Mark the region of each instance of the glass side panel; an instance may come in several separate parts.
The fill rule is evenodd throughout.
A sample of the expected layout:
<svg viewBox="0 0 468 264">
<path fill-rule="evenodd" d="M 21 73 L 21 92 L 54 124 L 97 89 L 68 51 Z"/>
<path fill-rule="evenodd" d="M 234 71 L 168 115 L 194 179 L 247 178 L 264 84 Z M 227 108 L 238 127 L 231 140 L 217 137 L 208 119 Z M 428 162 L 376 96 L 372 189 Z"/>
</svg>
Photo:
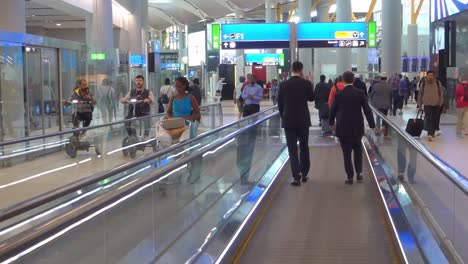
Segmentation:
<svg viewBox="0 0 468 264">
<path fill-rule="evenodd" d="M 3 145 L 0 155 L 0 163 L 4 166 L 0 166 L 0 209 L 4 209 L 31 198 L 74 182 L 80 181 L 97 173 L 104 172 L 144 156 L 162 149 L 155 139 L 157 127 L 164 115 L 160 115 L 141 121 L 132 121 L 99 128 L 90 128 L 85 134 L 70 132 L 64 135 L 36 140 L 31 140 L 16 144 Z M 218 112 L 219 105 L 202 107 L 202 120 L 207 120 L 199 125 L 199 134 L 213 129 L 220 125 Z M 48 116 L 50 122 L 58 121 L 58 117 Z M 145 137 L 145 125 L 149 132 L 149 136 Z"/>
<path fill-rule="evenodd" d="M 275 115 L 267 122 L 261 123 L 219 146 L 208 148 L 202 154 L 192 157 L 188 162 L 164 175 L 155 178 L 156 180 L 115 202 L 62 235 L 20 259 L 21 263 L 63 263 L 66 259 L 84 263 L 183 263 L 196 254 L 210 232 L 225 220 L 226 215 L 230 214 L 254 187 L 286 147 L 281 135 L 279 116 Z M 144 173 L 151 173 L 152 168 L 148 168 Z"/>
<path fill-rule="evenodd" d="M 46 221 L 52 217 L 59 215 L 65 210 L 78 205 L 137 179 L 170 163 L 185 157 L 196 150 L 209 147 L 214 143 L 243 127 L 257 121 L 251 118 L 245 119 L 235 125 L 228 127 L 208 136 L 199 138 L 189 144 L 182 144 L 168 153 L 157 155 L 154 160 L 142 163 L 127 170 L 121 172 L 101 181 L 90 185 L 77 192 L 72 193 L 42 206 L 36 208 L 7 221 L 0 222 L 0 239 L 4 239 L 5 235 L 10 236 L 18 232 L 3 232 L 10 226 L 21 223 L 22 221 L 30 218 L 36 216 L 33 221 L 37 223 Z M 74 159 L 63 159 L 60 167 L 47 171 L 43 173 L 25 178 L 15 178 L 14 181 L 8 181 L 3 184 L 5 191 L 1 192 L 0 195 L 5 194 L 4 208 L 28 198 L 42 193 L 48 190 L 52 190 L 51 185 L 58 187 L 74 182 L 80 179 L 81 175 L 87 175 L 83 172 L 97 172 L 108 170 L 119 166 L 131 161 L 131 157 L 124 157 L 122 147 L 117 146 L 92 159 L 90 153 L 88 157 L 82 157 Z M 268 110 L 259 117 L 263 117 L 273 113 L 273 110 Z M 48 185 L 44 185 L 38 184 L 39 179 L 42 182 L 47 181 Z M 121 141 L 123 137 L 118 137 Z M 62 151 L 60 155 L 65 155 Z"/>
<path fill-rule="evenodd" d="M 24 102 L 25 104 L 23 69 L 24 63 L 22 46 L 14 43 L 4 42 L 0 42 L 0 141 L 22 138 L 25 136 L 25 125 L 24 121 L 26 117 L 25 113 Z"/>
<path fill-rule="evenodd" d="M 468 212 L 467 208 L 468 198 L 459 188 L 428 160 L 411 144 L 399 132 L 388 127 L 388 136 L 372 136 L 373 141 L 377 144 L 379 152 L 388 167 L 388 174 L 392 177 L 389 181 L 418 240 L 418 245 L 423 251 L 426 257 L 435 263 L 444 263 L 438 261 L 438 255 L 432 249 L 441 247 L 426 236 L 435 235 L 433 231 L 436 227 L 428 219 L 433 218 L 435 223 L 453 245 L 464 261 L 468 261 L 468 227 L 466 219 Z M 429 228 L 421 224 L 421 221 L 425 222 Z"/>
</svg>

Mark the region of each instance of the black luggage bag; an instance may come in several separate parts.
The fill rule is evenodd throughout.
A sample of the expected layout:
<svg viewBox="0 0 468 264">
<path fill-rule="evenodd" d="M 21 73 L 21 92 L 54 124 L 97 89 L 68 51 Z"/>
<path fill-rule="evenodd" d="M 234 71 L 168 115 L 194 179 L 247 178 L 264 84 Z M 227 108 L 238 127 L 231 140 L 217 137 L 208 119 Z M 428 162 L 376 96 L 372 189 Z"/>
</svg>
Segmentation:
<svg viewBox="0 0 468 264">
<path fill-rule="evenodd" d="M 412 136 L 413 137 L 420 137 L 424 128 L 424 112 L 422 111 L 418 111 L 416 118 L 409 119 L 407 123 L 406 130 L 406 132 Z"/>
</svg>

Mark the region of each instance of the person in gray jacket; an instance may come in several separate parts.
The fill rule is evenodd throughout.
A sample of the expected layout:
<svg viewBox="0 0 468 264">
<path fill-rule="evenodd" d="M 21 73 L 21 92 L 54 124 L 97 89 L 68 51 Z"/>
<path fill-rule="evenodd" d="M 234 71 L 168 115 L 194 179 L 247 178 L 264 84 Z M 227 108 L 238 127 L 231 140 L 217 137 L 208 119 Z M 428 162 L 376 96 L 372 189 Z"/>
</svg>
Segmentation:
<svg viewBox="0 0 468 264">
<path fill-rule="evenodd" d="M 418 97 L 418 105 L 420 108 L 423 107 L 425 115 L 425 122 L 428 133 L 428 140 L 432 142 L 435 138 L 435 132 L 437 129 L 439 118 L 439 113 L 444 102 L 444 89 L 442 85 L 439 81 L 435 79 L 434 72 L 432 71 L 427 71 L 425 80 L 420 84 L 420 91 Z"/>
<path fill-rule="evenodd" d="M 392 105 L 392 100 L 393 90 L 392 85 L 387 82 L 387 77 L 384 75 L 380 76 L 373 85 L 371 90 L 369 94 L 370 101 L 372 105 L 380 111 L 383 115 L 387 116 L 389 111 Z M 376 122 L 376 127 L 380 132 L 381 126 L 381 118 L 377 115 Z M 384 135 L 387 135 L 388 131 L 388 126 L 384 121 L 383 128 Z"/>
</svg>

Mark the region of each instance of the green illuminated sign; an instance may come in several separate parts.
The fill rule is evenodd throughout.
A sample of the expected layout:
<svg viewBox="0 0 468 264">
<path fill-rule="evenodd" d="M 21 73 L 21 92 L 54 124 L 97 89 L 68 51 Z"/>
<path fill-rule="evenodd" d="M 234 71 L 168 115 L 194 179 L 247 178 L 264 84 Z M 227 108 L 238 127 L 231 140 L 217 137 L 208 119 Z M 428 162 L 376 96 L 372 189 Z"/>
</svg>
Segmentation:
<svg viewBox="0 0 468 264">
<path fill-rule="evenodd" d="M 182 63 L 180 65 L 180 70 L 185 70 L 185 65 L 186 64 Z"/>
<path fill-rule="evenodd" d="M 371 48 L 376 48 L 377 44 L 377 29 L 376 22 L 369 22 L 368 25 L 368 47 Z"/>
<path fill-rule="evenodd" d="M 92 53 L 91 56 L 91 60 L 105 60 L 106 58 L 106 54 L 104 53 Z"/>
<path fill-rule="evenodd" d="M 220 50 L 221 41 L 220 38 L 220 25 L 218 24 L 212 24 L 212 49 L 215 50 Z"/>
<path fill-rule="evenodd" d="M 281 55 L 280 53 L 280 57 L 279 64 L 280 66 L 284 66 L 285 60 L 285 56 L 283 52 Z"/>
</svg>

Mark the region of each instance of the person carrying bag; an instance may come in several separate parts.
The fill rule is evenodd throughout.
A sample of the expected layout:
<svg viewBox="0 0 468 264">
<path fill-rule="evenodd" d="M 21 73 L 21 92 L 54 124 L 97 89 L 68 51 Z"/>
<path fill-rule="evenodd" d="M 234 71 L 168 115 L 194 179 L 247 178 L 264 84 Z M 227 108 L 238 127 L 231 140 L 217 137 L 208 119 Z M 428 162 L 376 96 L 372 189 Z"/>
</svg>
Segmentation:
<svg viewBox="0 0 468 264">
<path fill-rule="evenodd" d="M 177 90 L 177 95 L 171 97 L 169 101 L 166 117 L 164 119 L 161 123 L 159 128 L 157 137 L 163 147 L 171 146 L 173 141 L 177 141 L 179 142 L 194 137 L 196 134 L 196 126 L 195 122 L 199 122 L 201 117 L 199 107 L 197 101 L 194 96 L 187 92 L 189 85 L 188 80 L 184 77 L 180 77 L 176 79 L 175 85 Z"/>
</svg>

